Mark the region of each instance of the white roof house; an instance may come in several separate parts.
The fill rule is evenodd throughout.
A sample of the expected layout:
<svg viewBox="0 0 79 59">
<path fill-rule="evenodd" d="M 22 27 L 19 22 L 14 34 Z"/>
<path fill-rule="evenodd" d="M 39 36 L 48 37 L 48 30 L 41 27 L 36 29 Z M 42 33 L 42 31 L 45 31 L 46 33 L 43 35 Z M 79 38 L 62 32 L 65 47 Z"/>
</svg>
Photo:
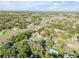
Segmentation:
<svg viewBox="0 0 79 59">
<path fill-rule="evenodd" d="M 79 36 L 75 36 L 77 35 L 71 37 L 73 38 L 70 39 L 75 40 L 79 40 Z"/>
<path fill-rule="evenodd" d="M 49 52 L 51 54 L 58 54 L 58 51 L 54 49 L 50 49 Z"/>
</svg>

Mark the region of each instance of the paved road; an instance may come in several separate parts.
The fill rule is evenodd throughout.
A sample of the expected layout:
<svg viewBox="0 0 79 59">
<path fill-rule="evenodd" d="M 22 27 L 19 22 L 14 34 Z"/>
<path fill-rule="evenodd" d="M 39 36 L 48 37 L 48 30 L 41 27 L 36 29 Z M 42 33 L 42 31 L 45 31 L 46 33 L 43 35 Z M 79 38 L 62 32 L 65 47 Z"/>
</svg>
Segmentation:
<svg viewBox="0 0 79 59">
<path fill-rule="evenodd" d="M 27 29 L 22 29 L 18 31 L 12 31 L 10 34 L 0 37 L 0 40 L 11 38 L 13 36 L 19 34 L 16 32 L 20 32 L 21 33 L 27 31 Z"/>
<path fill-rule="evenodd" d="M 0 37 L 0 40 L 11 38 L 12 36 L 17 35 L 17 32 L 13 31 L 13 32 L 9 34 L 2 37 Z"/>
</svg>

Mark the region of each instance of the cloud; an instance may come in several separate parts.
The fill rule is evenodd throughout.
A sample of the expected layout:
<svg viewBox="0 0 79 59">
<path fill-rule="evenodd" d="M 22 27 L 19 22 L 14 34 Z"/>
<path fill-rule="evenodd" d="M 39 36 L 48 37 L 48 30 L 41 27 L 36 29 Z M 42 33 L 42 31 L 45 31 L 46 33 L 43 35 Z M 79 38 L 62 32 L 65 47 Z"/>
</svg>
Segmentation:
<svg viewBox="0 0 79 59">
<path fill-rule="evenodd" d="M 11 6 L 11 3 L 7 1 L 3 1 L 2 4 L 2 5 L 7 7 Z"/>
<path fill-rule="evenodd" d="M 35 11 L 41 11 L 39 10 L 43 11 L 47 11 L 60 10 L 69 10 L 70 9 L 75 10 L 79 10 L 79 2 L 70 2 L 66 1 L 68 2 L 62 1 L 0 1 L 0 10 L 22 10 Z"/>
<path fill-rule="evenodd" d="M 53 2 L 51 6 L 50 6 L 48 10 L 50 11 L 55 10 L 62 6 L 64 3 L 65 2 Z"/>
<path fill-rule="evenodd" d="M 33 10 L 45 10 L 43 9 L 50 10 L 48 11 L 58 8 L 61 4 L 62 6 L 62 2 L 56 2 L 44 1 L 38 1 L 40 2 L 36 1 L 35 2 L 33 1 L 16 1 L 10 2 L 12 1 L 4 1 L 2 2 L 4 6 L 7 10 L 15 9 L 19 9 L 20 7 L 20 9 Z"/>
<path fill-rule="evenodd" d="M 0 5 L 2 8 L 3 6 L 3 10 L 4 8 L 8 10 L 11 8 L 12 4 L 10 2 L 6 1 L 2 1 Z"/>
<path fill-rule="evenodd" d="M 73 2 L 79 4 L 79 1 L 75 1 Z"/>
<path fill-rule="evenodd" d="M 54 3 L 52 4 L 56 6 L 60 5 L 61 4 L 56 2 Z"/>
</svg>

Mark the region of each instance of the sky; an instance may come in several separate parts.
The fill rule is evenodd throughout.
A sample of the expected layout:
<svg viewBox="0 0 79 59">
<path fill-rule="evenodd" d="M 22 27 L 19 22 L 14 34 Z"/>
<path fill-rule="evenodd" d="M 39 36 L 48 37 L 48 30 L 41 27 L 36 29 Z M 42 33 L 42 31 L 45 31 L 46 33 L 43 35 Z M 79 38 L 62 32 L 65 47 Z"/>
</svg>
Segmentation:
<svg viewBox="0 0 79 59">
<path fill-rule="evenodd" d="M 79 12 L 79 1 L 0 1 L 0 11 L 74 11 L 72 12 L 76 11 Z"/>
</svg>

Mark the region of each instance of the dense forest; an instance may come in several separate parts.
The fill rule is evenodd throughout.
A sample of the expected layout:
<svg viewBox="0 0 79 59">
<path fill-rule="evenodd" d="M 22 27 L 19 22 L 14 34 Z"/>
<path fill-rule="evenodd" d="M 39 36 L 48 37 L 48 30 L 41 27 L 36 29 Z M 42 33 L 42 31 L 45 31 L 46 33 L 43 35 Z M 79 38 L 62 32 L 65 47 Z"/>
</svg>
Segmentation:
<svg viewBox="0 0 79 59">
<path fill-rule="evenodd" d="M 78 58 L 79 56 L 79 14 L 77 13 L 65 13 L 57 12 L 59 13 L 49 12 L 0 12 L 0 58 Z M 15 32 L 12 36 L 8 35 L 12 33 Z M 4 39 L 4 37 L 7 37 L 7 38 Z M 9 37 L 7 36 L 11 36 Z M 18 34 L 15 34 L 16 33 Z"/>
</svg>

